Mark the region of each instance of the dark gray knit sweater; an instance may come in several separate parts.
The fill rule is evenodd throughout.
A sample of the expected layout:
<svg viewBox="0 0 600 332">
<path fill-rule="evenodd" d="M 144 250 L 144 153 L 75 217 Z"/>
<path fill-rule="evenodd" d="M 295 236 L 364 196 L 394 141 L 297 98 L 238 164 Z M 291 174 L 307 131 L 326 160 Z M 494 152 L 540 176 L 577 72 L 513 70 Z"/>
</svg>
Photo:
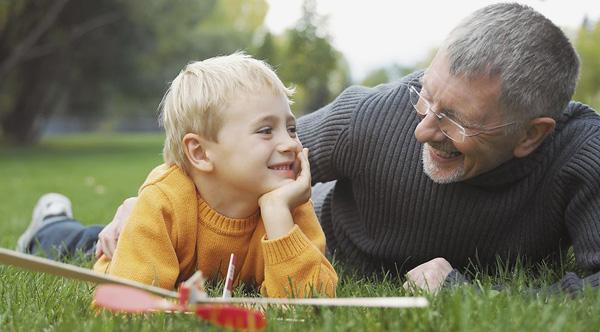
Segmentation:
<svg viewBox="0 0 600 332">
<path fill-rule="evenodd" d="M 368 273 L 384 270 L 403 272 L 436 257 L 445 257 L 454 267 L 463 268 L 472 263 L 484 268 L 495 268 L 498 257 L 509 264 L 519 255 L 532 263 L 555 259 L 572 244 L 579 267 L 592 272 L 600 271 L 600 116 L 583 104 L 572 102 L 558 121 L 556 131 L 529 157 L 511 160 L 489 172 L 459 183 L 437 185 L 424 174 L 421 158 L 422 145 L 415 140 L 414 131 L 419 120 L 410 107 L 406 88 L 398 82 L 372 88 L 349 87 L 334 102 L 315 112 L 300 118 L 298 122 L 299 136 L 305 147 L 309 148 L 313 183 L 338 179 L 335 188 L 326 198 L 319 216 L 327 238 L 327 245 L 340 261 Z M 562 282 L 572 284 L 573 274 L 568 274 Z M 417 74 L 413 74 L 402 81 L 413 81 Z"/>
</svg>

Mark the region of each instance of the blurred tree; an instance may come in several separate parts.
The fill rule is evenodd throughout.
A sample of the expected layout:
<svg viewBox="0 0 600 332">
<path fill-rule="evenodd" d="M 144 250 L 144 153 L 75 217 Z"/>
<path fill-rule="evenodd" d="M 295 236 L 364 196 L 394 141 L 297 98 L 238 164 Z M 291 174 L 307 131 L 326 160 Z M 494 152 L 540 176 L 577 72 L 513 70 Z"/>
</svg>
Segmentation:
<svg viewBox="0 0 600 332">
<path fill-rule="evenodd" d="M 81 2 L 64 0 L 43 1 L 16 0 L 11 2 L 0 2 L 0 23 L 0 66 L 3 78 L 0 88 L 1 100 L 0 118 L 3 136 L 12 142 L 21 143 L 32 143 L 38 136 L 42 124 L 59 104 L 65 103 L 70 88 L 77 79 L 78 74 L 88 68 L 95 70 L 79 80 L 79 84 L 86 84 L 91 91 L 97 89 L 99 82 L 110 74 L 102 65 L 120 59 L 110 52 L 118 49 L 99 42 L 99 40 L 110 41 L 117 39 L 122 35 L 114 31 L 103 37 L 102 32 L 120 22 L 124 22 L 120 4 L 113 1 L 100 0 L 89 6 Z M 77 64 L 85 45 L 90 49 L 89 53 L 95 57 L 84 56 L 85 62 Z M 97 98 L 103 95 L 97 90 L 92 97 Z M 92 46 L 101 46 L 100 51 Z"/>
<path fill-rule="evenodd" d="M 428 51 L 426 56 L 423 60 L 419 61 L 413 65 L 409 66 L 397 64 L 393 64 L 388 66 L 376 69 L 368 73 L 361 83 L 362 85 L 369 86 L 375 86 L 384 83 L 390 82 L 401 78 L 417 70 L 424 69 L 429 66 L 429 65 L 437 53 L 438 48 L 433 48 Z"/>
<path fill-rule="evenodd" d="M 580 76 L 574 99 L 586 103 L 593 107 L 596 111 L 600 111 L 600 19 L 595 22 L 593 22 L 586 18 L 577 32 L 575 42 L 575 46 L 579 54 L 581 61 Z"/>
<path fill-rule="evenodd" d="M 329 76 L 329 83 L 330 97 L 328 102 L 336 97 L 347 87 L 352 84 L 351 72 L 350 67 L 344 55 L 340 52 L 336 51 L 336 67 L 332 71 Z M 316 109 L 311 109 L 312 112 Z"/>
<path fill-rule="evenodd" d="M 421 68 L 421 63 L 414 66 L 405 66 L 397 64 L 394 64 L 374 70 L 367 74 L 367 76 L 362 80 L 361 84 L 367 86 L 375 86 L 384 83 L 390 82 L 401 78 Z"/>
<path fill-rule="evenodd" d="M 262 43 L 260 43 L 257 48 L 256 46 L 252 51 L 256 58 L 260 59 L 265 61 L 275 67 L 278 62 L 279 64 L 279 58 L 277 52 L 277 47 L 274 36 L 268 31 L 263 35 Z"/>
<path fill-rule="evenodd" d="M 381 68 L 370 71 L 362 81 L 360 84 L 366 86 L 374 87 L 380 84 L 390 82 L 390 77 L 386 68 Z"/>
<path fill-rule="evenodd" d="M 271 64 L 278 68 L 278 72 L 283 81 L 296 87 L 297 93 L 295 98 L 296 104 L 295 108 L 298 113 L 303 114 L 313 111 L 325 105 L 340 91 L 332 91 L 333 87 L 346 86 L 349 80 L 346 66 L 340 66 L 339 62 L 344 58 L 332 45 L 325 29 L 326 18 L 317 15 L 315 0 L 304 0 L 303 5 L 303 13 L 295 27 L 286 31 L 281 51 L 271 55 L 266 53 L 272 47 L 267 45 L 273 42 L 271 36 L 267 34 L 263 40 L 263 44 L 259 49 L 265 58 L 274 58 Z M 336 84 L 332 84 L 334 77 L 338 78 Z"/>
<path fill-rule="evenodd" d="M 57 110 L 67 113 L 95 117 L 108 112 L 137 112 L 155 109 L 170 79 L 189 61 L 245 49 L 251 45 L 254 32 L 262 25 L 267 9 L 265 0 L 182 0 L 178 1 L 112 0 L 78 1 L 60 0 L 48 1 L 14 0 L 0 2 L 0 115 L 1 135 L 11 142 L 25 144 L 35 142 L 46 119 Z"/>
<path fill-rule="evenodd" d="M 268 9 L 265 0 L 180 0 L 175 2 L 167 0 L 153 1 L 138 0 L 137 6 L 132 6 L 130 11 L 135 17 L 135 25 L 144 29 L 148 35 L 146 48 L 138 51 L 134 58 L 137 63 L 139 84 L 134 84 L 138 94 L 129 93 L 124 95 L 118 91 L 113 95 L 115 98 L 108 109 L 117 114 L 130 113 L 147 114 L 149 110 L 155 110 L 168 84 L 186 63 L 249 48 L 252 44 L 254 36 L 262 25 Z"/>
</svg>

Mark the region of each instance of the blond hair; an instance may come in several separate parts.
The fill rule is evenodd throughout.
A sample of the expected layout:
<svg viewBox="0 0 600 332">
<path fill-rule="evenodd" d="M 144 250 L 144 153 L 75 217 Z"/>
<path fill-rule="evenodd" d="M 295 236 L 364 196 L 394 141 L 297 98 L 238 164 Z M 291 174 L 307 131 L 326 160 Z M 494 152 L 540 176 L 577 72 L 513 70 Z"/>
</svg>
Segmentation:
<svg viewBox="0 0 600 332">
<path fill-rule="evenodd" d="M 168 164 L 175 164 L 189 172 L 188 163 L 182 142 L 184 136 L 188 133 L 195 133 L 205 138 L 216 142 L 219 130 L 222 126 L 222 112 L 234 98 L 262 91 L 270 91 L 277 95 L 289 97 L 293 96 L 294 90 L 285 86 L 268 64 L 241 52 L 237 52 L 231 55 L 215 57 L 190 63 L 179 73 L 172 82 L 161 103 L 161 114 L 158 121 L 165 129 L 166 136 L 163 151 L 164 162 Z"/>
</svg>

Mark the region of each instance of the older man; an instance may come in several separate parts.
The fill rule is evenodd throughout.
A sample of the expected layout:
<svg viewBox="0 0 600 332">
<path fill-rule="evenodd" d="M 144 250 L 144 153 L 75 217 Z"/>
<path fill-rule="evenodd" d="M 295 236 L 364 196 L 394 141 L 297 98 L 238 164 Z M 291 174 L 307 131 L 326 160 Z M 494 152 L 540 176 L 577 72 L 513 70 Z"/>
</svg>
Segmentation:
<svg viewBox="0 0 600 332">
<path fill-rule="evenodd" d="M 298 129 L 302 143 L 309 148 L 313 182 L 329 182 L 315 186 L 313 199 L 326 235 L 329 250 L 343 263 L 357 268 L 367 274 L 380 271 L 407 272 L 408 281 L 421 288 L 435 290 L 448 279 L 464 279 L 458 270 L 471 264 L 484 269 L 495 267 L 499 259 L 509 266 L 519 259 L 532 263 L 557 261 L 572 245 L 579 267 L 593 273 L 600 271 L 600 117 L 587 106 L 569 101 L 575 89 L 579 63 L 573 47 L 558 27 L 531 8 L 517 4 L 495 4 L 476 11 L 452 31 L 428 69 L 411 75 L 399 81 L 374 88 L 350 87 L 329 105 L 299 120 Z M 128 200 L 119 210 L 113 222 L 101 232 L 96 252 L 112 253 L 122 223 L 135 200 Z M 569 272 L 554 288 L 575 294 L 587 282 L 596 286 L 600 275 L 592 274 L 584 280 Z"/>
<path fill-rule="evenodd" d="M 600 271 L 600 117 L 585 105 L 569 102 L 575 89 L 578 72 L 578 58 L 572 46 L 558 27 L 531 8 L 517 4 L 497 4 L 476 11 L 453 30 L 427 70 L 407 77 L 400 81 L 372 88 L 352 87 L 343 92 L 333 103 L 316 112 L 301 118 L 298 125 L 301 142 L 310 149 L 313 181 L 320 182 L 338 180 L 332 185 L 317 186 L 314 192 L 321 222 L 327 236 L 328 247 L 340 261 L 350 264 L 368 273 L 380 270 L 408 271 L 408 279 L 421 288 L 437 289 L 455 266 L 462 269 L 471 264 L 484 268 L 494 268 L 499 258 L 508 265 L 520 258 L 528 262 L 555 261 L 572 245 L 580 267 L 591 272 Z M 577 292 L 583 281 L 573 274 L 567 274 L 558 286 L 569 292 Z"/>
</svg>

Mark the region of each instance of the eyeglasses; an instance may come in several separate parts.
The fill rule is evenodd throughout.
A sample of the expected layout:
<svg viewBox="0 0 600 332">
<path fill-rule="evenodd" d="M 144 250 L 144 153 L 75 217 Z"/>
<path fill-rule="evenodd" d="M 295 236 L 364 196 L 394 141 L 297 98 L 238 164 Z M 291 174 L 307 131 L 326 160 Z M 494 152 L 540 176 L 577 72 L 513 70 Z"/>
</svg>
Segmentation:
<svg viewBox="0 0 600 332">
<path fill-rule="evenodd" d="M 447 114 L 434 111 L 430 102 L 419 93 L 414 86 L 408 85 L 410 98 L 410 102 L 417 114 L 423 119 L 428 113 L 432 113 L 437 119 L 439 128 L 445 136 L 454 141 L 459 142 L 464 142 L 467 137 L 477 136 L 477 135 L 489 133 L 494 130 L 509 126 L 516 123 L 515 121 L 496 126 L 484 128 L 479 128 L 475 129 L 471 128 L 466 128 L 462 125 L 449 117 Z"/>
</svg>

